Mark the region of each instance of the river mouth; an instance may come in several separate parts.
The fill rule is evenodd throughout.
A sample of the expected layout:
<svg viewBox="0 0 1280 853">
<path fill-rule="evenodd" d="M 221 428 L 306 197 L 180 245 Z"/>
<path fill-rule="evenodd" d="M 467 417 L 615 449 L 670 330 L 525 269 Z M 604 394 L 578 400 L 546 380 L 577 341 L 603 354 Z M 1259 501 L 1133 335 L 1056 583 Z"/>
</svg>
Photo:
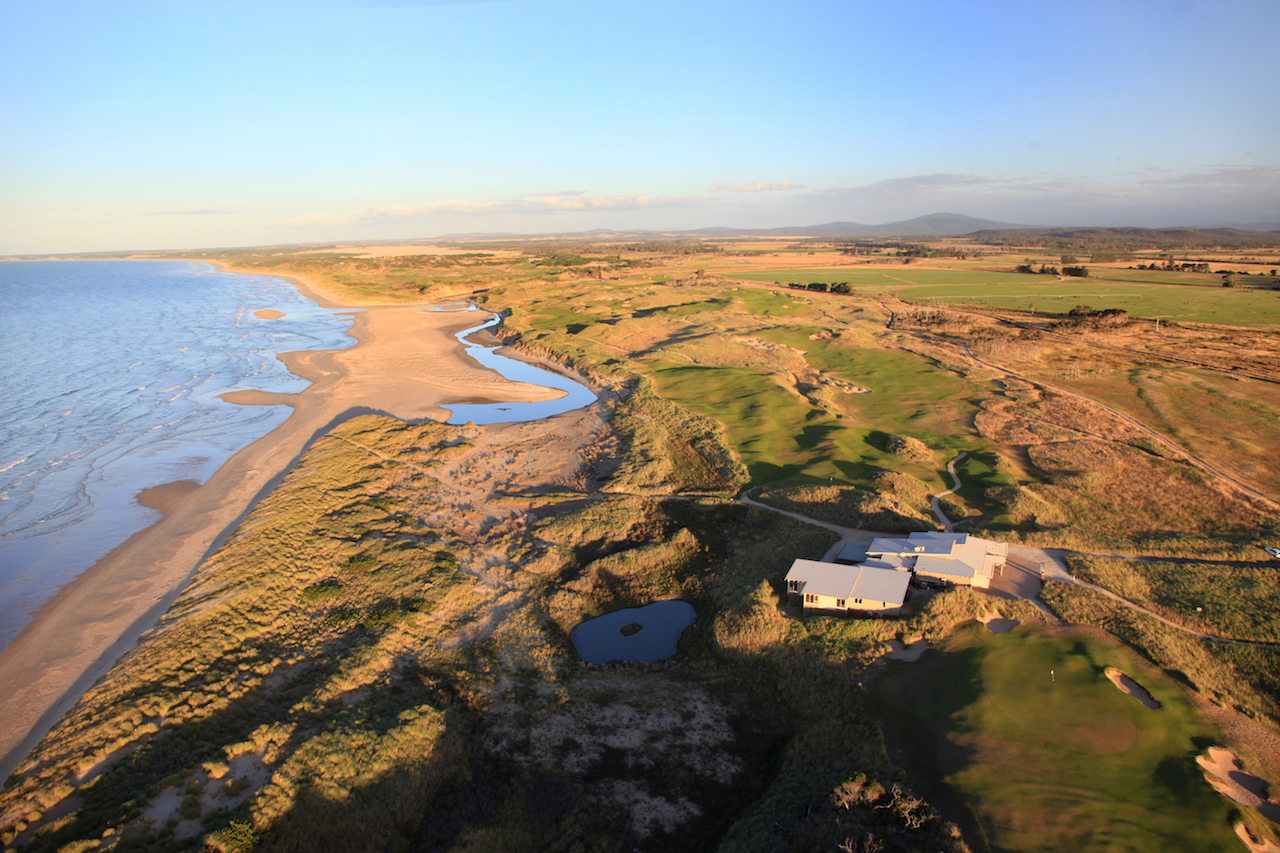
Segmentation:
<svg viewBox="0 0 1280 853">
<path fill-rule="evenodd" d="M 675 655 L 681 634 L 696 620 L 696 612 L 689 602 L 678 599 L 655 602 L 640 608 L 630 608 L 614 611 L 579 624 L 571 633 L 570 638 L 584 662 L 598 664 L 616 661 L 649 662 L 664 660 Z"/>
<path fill-rule="evenodd" d="M 508 380 L 551 388 L 563 392 L 563 396 L 549 400 L 526 402 L 483 403 L 479 404 L 460 403 L 449 406 L 450 416 L 446 422 L 452 425 L 462 425 L 469 422 L 479 425 L 525 422 L 543 419 L 585 407 L 599 399 L 589 388 L 565 375 L 499 354 L 502 343 L 492 344 L 467 340 L 470 336 L 498 325 L 501 318 L 492 315 L 485 323 L 458 332 L 455 336 L 465 348 L 466 354 L 483 366 L 493 370 Z M 472 310 L 468 309 L 452 309 L 447 304 L 435 310 Z"/>
</svg>

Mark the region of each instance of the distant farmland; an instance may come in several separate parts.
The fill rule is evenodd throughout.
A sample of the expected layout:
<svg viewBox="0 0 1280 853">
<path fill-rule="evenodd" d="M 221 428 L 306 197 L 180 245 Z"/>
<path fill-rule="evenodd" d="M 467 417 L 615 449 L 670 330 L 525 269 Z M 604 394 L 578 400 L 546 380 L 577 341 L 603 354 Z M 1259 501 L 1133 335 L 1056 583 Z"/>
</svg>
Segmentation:
<svg viewBox="0 0 1280 853">
<path fill-rule="evenodd" d="M 1098 270 L 1107 276 L 1061 280 L 1050 276 L 968 270 L 870 269 L 781 270 L 731 274 L 732 278 L 784 285 L 847 282 L 860 295 L 893 295 L 908 302 L 983 306 L 1015 310 L 1065 314 L 1077 305 L 1085 304 L 1097 310 L 1115 308 L 1127 311 L 1134 317 L 1247 326 L 1280 326 L 1280 291 L 1241 286 L 1223 288 L 1214 275 L 1189 276 L 1182 284 L 1167 283 L 1171 274 L 1151 273 L 1162 278 L 1152 282 L 1141 281 L 1142 273 L 1127 270 L 1119 271 Z M 1272 284 L 1270 278 L 1254 277 L 1258 283 Z"/>
</svg>

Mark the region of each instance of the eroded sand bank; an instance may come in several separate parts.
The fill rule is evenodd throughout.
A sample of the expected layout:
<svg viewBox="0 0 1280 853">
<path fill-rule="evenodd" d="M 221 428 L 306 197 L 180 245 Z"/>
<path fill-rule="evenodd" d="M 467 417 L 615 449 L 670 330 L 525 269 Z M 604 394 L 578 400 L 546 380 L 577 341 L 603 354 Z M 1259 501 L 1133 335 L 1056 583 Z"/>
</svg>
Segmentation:
<svg viewBox="0 0 1280 853">
<path fill-rule="evenodd" d="M 23 632 L 0 654 L 0 779 L 6 778 L 50 727 L 168 608 L 198 565 L 224 542 L 256 502 L 274 488 L 313 440 L 347 419 L 362 414 L 383 414 L 406 420 L 445 419 L 444 406 L 459 402 L 512 402 L 553 399 L 562 395 L 560 391 L 505 380 L 466 357 L 454 334 L 478 323 L 479 314 L 425 312 L 421 306 L 357 309 L 351 334 L 359 343 L 346 350 L 293 352 L 280 355 L 292 371 L 313 381 L 312 387 L 297 395 L 237 391 L 224 398 L 240 404 L 288 404 L 294 411 L 283 425 L 235 454 L 204 485 L 164 493 L 165 518 L 131 537 L 46 603 Z M 319 296 L 299 281 L 309 296 Z"/>
</svg>

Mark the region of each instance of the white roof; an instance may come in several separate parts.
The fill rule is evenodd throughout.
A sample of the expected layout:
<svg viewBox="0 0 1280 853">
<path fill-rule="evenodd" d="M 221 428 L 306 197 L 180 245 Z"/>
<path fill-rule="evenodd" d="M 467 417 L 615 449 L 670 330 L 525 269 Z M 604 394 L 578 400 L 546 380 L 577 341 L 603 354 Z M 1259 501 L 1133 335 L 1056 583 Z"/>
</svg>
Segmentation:
<svg viewBox="0 0 1280 853">
<path fill-rule="evenodd" d="M 797 580 L 803 582 L 803 593 L 846 599 L 852 597 L 851 593 L 861 567 L 801 559 L 796 559 L 786 577 L 786 581 Z"/>
<path fill-rule="evenodd" d="M 923 555 L 917 560 L 915 571 L 919 573 L 937 576 L 943 576 L 973 578 L 976 573 L 976 567 L 960 559 L 931 555 Z"/>
<path fill-rule="evenodd" d="M 787 581 L 798 581 L 802 583 L 801 592 L 846 600 L 859 599 L 900 604 L 904 602 L 911 575 L 907 572 L 864 565 L 844 565 L 808 560 L 796 559 L 786 577 Z"/>
<path fill-rule="evenodd" d="M 889 564 L 896 558 L 915 562 L 911 566 L 915 571 L 930 575 L 969 578 L 977 576 L 991 576 L 993 567 L 1001 563 L 1008 552 L 1007 544 L 973 537 L 965 533 L 917 532 L 904 539 L 879 538 L 873 541 L 867 552 L 878 557 L 877 563 Z"/>
<path fill-rule="evenodd" d="M 903 604 L 912 575 L 908 572 L 876 568 L 863 565 L 853 588 L 852 598 L 879 602 Z"/>
</svg>

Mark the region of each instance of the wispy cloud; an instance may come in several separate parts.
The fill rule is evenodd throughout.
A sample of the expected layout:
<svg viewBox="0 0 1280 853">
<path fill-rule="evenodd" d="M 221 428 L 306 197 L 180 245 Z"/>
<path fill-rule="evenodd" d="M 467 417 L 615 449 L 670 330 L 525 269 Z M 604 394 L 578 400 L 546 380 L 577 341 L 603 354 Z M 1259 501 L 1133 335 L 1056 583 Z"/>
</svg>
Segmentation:
<svg viewBox="0 0 1280 853">
<path fill-rule="evenodd" d="M 1262 166 L 1212 165 L 1197 171 L 1177 173 L 1161 170 L 1146 170 L 1117 179 L 1039 174 L 994 177 L 970 174 L 941 173 L 887 179 L 860 186 L 842 186 L 810 193 L 809 198 L 836 218 L 851 218 L 860 221 L 886 222 L 945 210 L 1029 224 L 1208 224 L 1259 217 L 1274 218 L 1280 194 L 1280 169 Z"/>
<path fill-rule="evenodd" d="M 212 209 L 195 209 L 196 210 L 160 211 L 147 212 L 143 215 L 154 216 L 178 216 L 201 215 L 229 215 L 233 211 L 228 211 Z"/>
<path fill-rule="evenodd" d="M 803 185 L 790 182 L 776 182 L 760 181 L 742 184 L 732 184 L 716 180 L 711 187 L 711 191 L 716 193 L 728 191 L 746 193 L 753 193 L 771 191 L 783 191 L 803 188 Z"/>
<path fill-rule="evenodd" d="M 589 195 L 581 191 L 556 191 L 550 193 L 532 194 L 512 199 L 479 201 L 469 200 L 446 200 L 407 205 L 392 205 L 365 208 L 349 215 L 310 214 L 290 220 L 285 224 L 296 227 L 315 225 L 373 224 L 448 216 L 539 215 L 581 212 L 613 212 L 697 206 L 707 203 L 704 198 L 692 196 L 642 195 Z"/>
</svg>

